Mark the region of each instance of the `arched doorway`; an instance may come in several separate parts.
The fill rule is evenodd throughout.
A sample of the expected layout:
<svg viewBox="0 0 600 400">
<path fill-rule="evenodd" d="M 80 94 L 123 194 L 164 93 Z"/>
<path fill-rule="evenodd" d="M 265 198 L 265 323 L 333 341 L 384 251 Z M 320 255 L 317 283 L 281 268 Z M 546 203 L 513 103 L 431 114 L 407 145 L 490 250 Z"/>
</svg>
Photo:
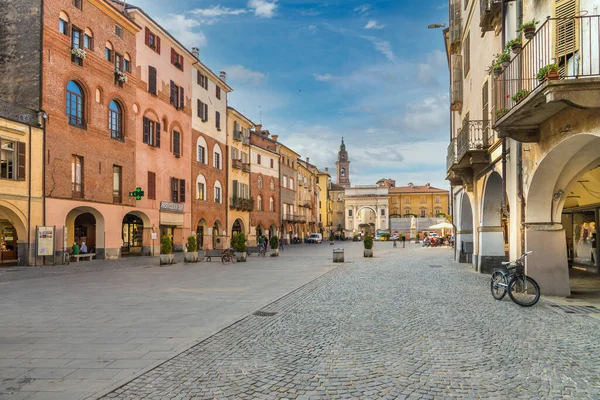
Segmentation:
<svg viewBox="0 0 600 400">
<path fill-rule="evenodd" d="M 277 231 L 275 225 L 271 225 L 268 232 L 268 239 L 273 236 L 277 236 Z"/>
<path fill-rule="evenodd" d="M 507 220 L 504 217 L 505 213 L 502 207 L 503 191 L 502 179 L 499 173 L 494 171 L 487 179 L 483 193 L 481 211 L 481 224 L 479 230 L 478 268 L 481 273 L 492 273 L 494 268 L 498 267 L 502 261 L 506 261 L 506 252 L 505 248 L 506 238 L 506 224 Z"/>
<path fill-rule="evenodd" d="M 84 206 L 75 208 L 67 214 L 65 224 L 67 228 L 67 246 L 70 248 L 75 243 L 81 248 L 82 244 L 85 243 L 89 253 L 95 253 L 97 259 L 101 259 L 105 258 L 105 223 L 103 215 L 98 211 L 91 207 Z M 115 253 L 120 250 L 115 249 Z"/>
<path fill-rule="evenodd" d="M 198 223 L 196 229 L 196 233 L 197 249 L 200 250 L 204 249 L 204 237 L 207 231 L 206 222 L 204 218 L 203 218 L 198 221 Z"/>
<path fill-rule="evenodd" d="M 597 272 L 600 250 L 598 246 L 597 227 L 600 217 L 600 155 L 598 151 L 600 147 L 600 134 L 576 134 L 555 145 L 538 163 L 527 190 L 525 221 L 525 242 L 526 250 L 534 252 L 527 258 L 527 271 L 541 286 L 544 294 L 563 296 L 571 294 L 569 278 L 569 261 L 576 265 L 580 264 L 583 269 L 591 267 Z"/>
<path fill-rule="evenodd" d="M 473 244 L 473 215 L 470 197 L 466 192 L 464 192 L 459 203 L 459 225 L 456 236 L 456 248 L 458 252 L 458 261 L 461 263 L 468 263 L 472 262 Z"/>
<path fill-rule="evenodd" d="M 377 214 L 374 208 L 368 206 L 366 207 L 360 207 L 357 211 L 357 219 L 359 231 L 365 235 L 369 235 L 374 237 L 376 232 L 377 226 Z"/>
<path fill-rule="evenodd" d="M 244 232 L 243 221 L 239 218 L 235 220 L 233 225 L 232 226 L 232 239 L 233 237 L 233 236 L 239 233 Z"/>
<path fill-rule="evenodd" d="M 27 252 L 27 232 L 24 224 L 17 213 L 7 206 L 0 204 L 0 264 L 15 264 L 18 262 L 22 265 L 27 265 L 29 262 Z"/>
<path fill-rule="evenodd" d="M 121 254 L 122 256 L 133 255 L 142 255 L 144 243 L 144 224 L 143 219 L 136 215 L 131 213 L 125 215 L 122 222 L 122 243 Z"/>
<path fill-rule="evenodd" d="M 221 229 L 221 225 L 219 221 L 216 221 L 213 226 L 212 229 L 212 245 L 213 249 L 222 249 L 224 245 L 221 234 L 220 235 Z"/>
</svg>

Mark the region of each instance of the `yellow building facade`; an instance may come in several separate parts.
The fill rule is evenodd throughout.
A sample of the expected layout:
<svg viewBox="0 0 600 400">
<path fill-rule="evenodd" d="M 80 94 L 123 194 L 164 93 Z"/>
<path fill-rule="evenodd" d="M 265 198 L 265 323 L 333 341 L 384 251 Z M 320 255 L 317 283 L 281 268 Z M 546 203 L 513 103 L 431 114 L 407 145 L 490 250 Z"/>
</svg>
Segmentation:
<svg viewBox="0 0 600 400">
<path fill-rule="evenodd" d="M 333 204 L 330 191 L 331 189 L 331 177 L 329 174 L 328 168 L 323 171 L 318 171 L 317 184 L 319 188 L 319 192 L 318 211 L 319 219 L 318 223 L 319 233 L 323 234 L 323 239 L 326 240 L 332 232 L 333 208 Z"/>
<path fill-rule="evenodd" d="M 2 102 L 0 110 L 0 264 L 8 264 L 31 265 L 42 261 L 36 258 L 36 227 L 44 225 L 43 182 L 43 131 L 40 126 L 37 114 L 29 110 L 17 108 Z M 51 251 L 48 256 L 53 256 Z"/>
<path fill-rule="evenodd" d="M 412 183 L 407 186 L 397 187 L 393 187 L 389 189 L 389 209 L 390 217 L 403 217 L 413 215 L 417 217 L 435 217 L 441 215 L 449 215 L 449 191 L 433 187 L 428 184 L 421 186 L 413 185 Z"/>
</svg>

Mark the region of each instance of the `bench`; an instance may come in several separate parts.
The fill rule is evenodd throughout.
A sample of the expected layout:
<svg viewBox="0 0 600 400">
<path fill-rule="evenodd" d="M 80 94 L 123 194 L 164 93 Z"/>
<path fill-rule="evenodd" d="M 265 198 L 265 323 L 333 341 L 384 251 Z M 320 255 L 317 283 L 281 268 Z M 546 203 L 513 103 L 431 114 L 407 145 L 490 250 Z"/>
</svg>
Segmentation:
<svg viewBox="0 0 600 400">
<path fill-rule="evenodd" d="M 204 251 L 205 259 L 208 262 L 210 262 L 212 257 L 214 257 L 218 259 L 220 261 L 224 250 L 220 249 L 214 249 L 210 250 L 206 250 Z"/>
<path fill-rule="evenodd" d="M 247 245 L 246 252 L 248 256 L 252 254 L 259 254 L 259 246 L 248 246 Z"/>
<path fill-rule="evenodd" d="M 76 261 L 74 262 L 79 262 L 80 259 L 86 259 L 89 261 L 91 261 L 97 255 L 94 253 L 86 253 L 84 254 L 72 254 L 70 255 L 70 259 Z"/>
</svg>

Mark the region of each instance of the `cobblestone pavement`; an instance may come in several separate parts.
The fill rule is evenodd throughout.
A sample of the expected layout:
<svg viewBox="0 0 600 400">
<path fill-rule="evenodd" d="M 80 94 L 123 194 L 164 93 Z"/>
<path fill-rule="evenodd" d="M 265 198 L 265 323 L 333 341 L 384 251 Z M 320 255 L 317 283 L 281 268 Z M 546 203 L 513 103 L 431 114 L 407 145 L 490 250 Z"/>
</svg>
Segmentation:
<svg viewBox="0 0 600 400">
<path fill-rule="evenodd" d="M 408 399 L 457 398 L 515 399 L 600 399 L 600 343 L 596 338 L 600 322 L 586 315 L 568 314 L 553 307 L 545 300 L 530 308 L 519 307 L 508 299 L 496 302 L 489 293 L 489 277 L 469 271 L 466 266 L 452 263 L 448 249 L 424 249 L 414 246 L 382 252 L 382 245 L 377 244 L 375 252 L 379 258 L 353 260 L 262 309 L 275 316 L 250 315 L 107 395 L 106 399 Z"/>
</svg>

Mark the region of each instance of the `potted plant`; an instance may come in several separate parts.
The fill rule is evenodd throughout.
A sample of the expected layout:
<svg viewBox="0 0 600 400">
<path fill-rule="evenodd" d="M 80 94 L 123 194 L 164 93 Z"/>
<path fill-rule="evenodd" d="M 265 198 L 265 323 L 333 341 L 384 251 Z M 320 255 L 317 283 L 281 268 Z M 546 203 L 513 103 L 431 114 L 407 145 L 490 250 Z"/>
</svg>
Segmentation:
<svg viewBox="0 0 600 400">
<path fill-rule="evenodd" d="M 359 235 L 355 234 L 354 236 L 353 234 L 353 240 L 354 242 L 359 241 Z"/>
<path fill-rule="evenodd" d="M 501 64 L 503 68 L 507 68 L 510 64 L 510 58 L 511 60 L 510 53 L 506 51 L 504 51 L 498 55 L 498 60 L 500 64 Z"/>
<path fill-rule="evenodd" d="M 366 235 L 363 242 L 364 246 L 364 257 L 373 257 L 373 249 L 372 251 L 373 245 L 373 237 L 369 235 Z"/>
<path fill-rule="evenodd" d="M 506 49 L 511 49 L 514 54 L 518 54 L 521 52 L 522 48 L 522 41 L 521 37 L 516 37 L 508 42 L 506 46 Z"/>
<path fill-rule="evenodd" d="M 82 59 L 82 60 L 86 58 L 86 53 L 84 49 L 77 47 L 72 47 L 70 51 L 71 54 L 76 57 Z"/>
<path fill-rule="evenodd" d="M 276 235 L 273 236 L 272 235 L 269 241 L 271 250 L 272 250 L 271 256 L 277 257 L 279 254 L 279 241 Z"/>
<path fill-rule="evenodd" d="M 416 242 L 414 243 L 418 244 L 420 240 L 420 233 L 417 233 L 416 236 Z"/>
<path fill-rule="evenodd" d="M 496 109 L 495 116 L 496 114 L 496 119 L 500 119 L 503 116 L 508 112 L 508 109 L 504 107 L 497 110 Z"/>
<path fill-rule="evenodd" d="M 128 78 L 126 74 L 123 72 L 119 70 L 115 70 L 115 78 L 118 82 L 122 83 L 126 83 L 128 82 Z"/>
<path fill-rule="evenodd" d="M 536 77 L 538 81 L 542 82 L 546 80 L 558 80 L 560 76 L 559 75 L 559 69 L 557 64 L 553 63 L 554 64 L 549 64 L 541 68 L 540 69 Z"/>
<path fill-rule="evenodd" d="M 523 34 L 527 40 L 531 40 L 535 35 L 536 29 L 536 25 L 540 22 L 534 19 L 533 20 L 523 23 L 519 28 L 518 32 Z"/>
<path fill-rule="evenodd" d="M 239 232 L 233 235 L 231 242 L 231 246 L 234 250 L 237 261 L 244 262 L 246 261 L 247 252 L 246 243 L 246 237 L 243 232 Z"/>
<path fill-rule="evenodd" d="M 169 265 L 173 263 L 173 253 L 172 255 L 173 248 L 172 241 L 169 236 L 166 235 L 161 238 L 160 257 L 160 265 L 168 264 Z"/>
<path fill-rule="evenodd" d="M 192 235 L 187 238 L 187 251 L 185 255 L 185 262 L 197 262 L 198 260 L 198 255 L 197 248 L 196 237 Z"/>
<path fill-rule="evenodd" d="M 515 103 L 519 103 L 521 101 L 529 94 L 529 90 L 525 89 L 523 89 L 514 94 L 511 98 Z"/>
</svg>

